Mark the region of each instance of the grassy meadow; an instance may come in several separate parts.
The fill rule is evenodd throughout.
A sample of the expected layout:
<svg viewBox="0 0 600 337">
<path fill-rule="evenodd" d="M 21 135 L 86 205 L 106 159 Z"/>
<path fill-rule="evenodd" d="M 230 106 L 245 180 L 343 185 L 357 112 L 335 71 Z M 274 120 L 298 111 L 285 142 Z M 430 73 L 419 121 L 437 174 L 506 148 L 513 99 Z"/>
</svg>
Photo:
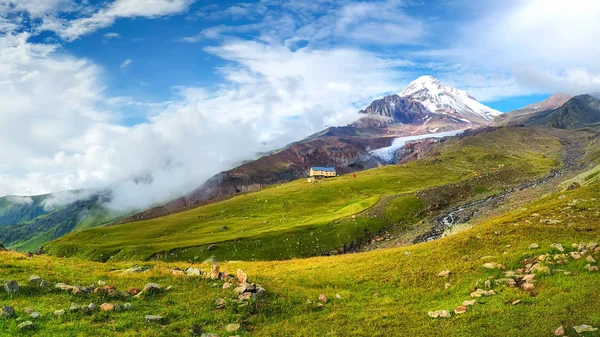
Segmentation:
<svg viewBox="0 0 600 337">
<path fill-rule="evenodd" d="M 99 261 L 140 260 L 154 259 L 180 261 L 201 261 L 212 256 L 220 260 L 267 260 L 314 256 L 338 250 L 386 227 L 393 225 L 410 226 L 419 220 L 430 205 L 427 200 L 415 201 L 414 197 L 404 198 L 424 189 L 477 178 L 482 183 L 474 189 L 482 195 L 490 191 L 501 189 L 504 185 L 547 174 L 552 169 L 560 166 L 560 156 L 563 150 L 559 139 L 541 130 L 518 128 L 505 128 L 468 137 L 452 139 L 436 146 L 427 158 L 399 166 L 387 166 L 360 172 L 355 177 L 347 175 L 308 184 L 305 179 L 270 187 L 255 193 L 238 196 L 228 200 L 156 219 L 90 229 L 69 234 L 44 246 L 49 254 L 64 257 L 76 256 Z M 385 197 L 393 199 L 398 196 L 405 196 L 387 204 L 381 216 L 363 216 L 366 211 L 374 207 Z M 502 181 L 492 179 L 487 183 L 481 178 L 504 173 Z M 407 218 L 407 212 L 414 215 Z"/>
</svg>

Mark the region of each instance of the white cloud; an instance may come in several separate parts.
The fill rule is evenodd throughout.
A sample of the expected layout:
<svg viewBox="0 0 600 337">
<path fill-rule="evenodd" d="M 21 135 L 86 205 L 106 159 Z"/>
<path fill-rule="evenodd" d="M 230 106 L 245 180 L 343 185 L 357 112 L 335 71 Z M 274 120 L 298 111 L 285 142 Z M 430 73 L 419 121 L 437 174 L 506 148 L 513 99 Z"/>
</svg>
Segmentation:
<svg viewBox="0 0 600 337">
<path fill-rule="evenodd" d="M 72 41 L 103 28 L 111 26 L 117 19 L 142 17 L 151 18 L 162 17 L 181 13 L 187 10 L 188 8 L 195 0 L 117 0 L 99 9 L 94 10 L 89 7 L 78 10 L 83 16 L 76 19 L 69 19 L 55 15 L 44 16 L 42 24 L 38 30 L 48 30 L 56 32 L 61 38 L 67 41 Z M 20 10 L 28 11 L 30 15 L 34 15 L 27 7 Z M 65 12 L 64 7 L 59 7 L 61 12 Z M 51 0 L 57 2 L 62 0 Z"/>
<path fill-rule="evenodd" d="M 120 64 L 119 70 L 123 73 L 126 72 L 133 62 L 131 58 L 129 58 L 125 60 Z"/>
<path fill-rule="evenodd" d="M 121 35 L 119 33 L 113 32 L 108 32 L 110 33 L 105 33 L 103 36 L 107 39 L 117 39 L 121 38 Z"/>
<path fill-rule="evenodd" d="M 11 203 L 18 205 L 30 205 L 33 203 L 33 199 L 31 197 L 25 196 L 7 196 L 7 201 L 9 201 Z"/>
</svg>

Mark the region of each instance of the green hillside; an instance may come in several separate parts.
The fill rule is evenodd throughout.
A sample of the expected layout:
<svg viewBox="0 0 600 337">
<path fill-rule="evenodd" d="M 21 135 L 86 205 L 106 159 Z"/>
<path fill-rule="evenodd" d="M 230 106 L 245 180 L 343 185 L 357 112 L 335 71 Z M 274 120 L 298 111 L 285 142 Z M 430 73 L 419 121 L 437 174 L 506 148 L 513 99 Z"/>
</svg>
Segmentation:
<svg viewBox="0 0 600 337">
<path fill-rule="evenodd" d="M 235 334 L 241 336 L 487 336 L 550 336 L 561 325 L 569 336 L 597 336 L 597 332 L 577 334 L 573 327 L 585 324 L 598 328 L 600 324 L 598 287 L 600 274 L 587 266 L 596 266 L 600 256 L 600 250 L 592 248 L 591 242 L 599 242 L 600 184 L 550 195 L 529 205 L 483 222 L 468 230 L 431 242 L 358 254 L 267 262 L 233 262 L 221 264 L 221 271 L 234 272 L 240 267 L 248 274 L 250 281 L 259 283 L 269 294 L 262 299 L 239 303 L 230 290 L 221 289 L 223 282 L 170 274 L 174 268 L 199 267 L 207 272 L 211 267 L 206 264 L 147 262 L 96 263 L 75 258 L 65 259 L 48 256 L 28 258 L 15 253 L 0 252 L 0 278 L 19 281 L 22 290 L 12 295 L 0 290 L 0 304 L 13 306 L 16 317 L 0 319 L 0 336 L 163 336 L 190 335 L 191 327 L 222 336 L 233 335 L 225 330 L 228 324 L 241 324 Z M 30 274 L 36 274 L 52 283 L 97 284 L 99 279 L 120 290 L 155 282 L 172 290 L 141 298 L 125 297 L 111 298 L 94 294 L 75 295 L 50 288 L 45 290 L 25 285 Z M 67 312 L 72 302 L 80 305 L 90 303 L 133 303 L 133 309 L 128 311 Z M 427 313 L 438 310 L 454 310 L 466 300 L 475 300 L 466 313 L 453 314 L 451 318 L 431 318 Z M 30 317 L 23 312 L 27 306 L 43 314 L 28 330 L 18 330 L 17 325 Z M 116 271 L 144 263 L 152 269 L 147 272 L 126 274 Z M 477 289 L 494 290 L 494 295 L 473 298 L 469 295 Z M 144 321 L 145 314 L 163 316 L 159 323 Z M 225 299 L 224 309 L 217 309 L 214 302 L 219 298 Z M 515 287 L 505 286 L 507 278 L 518 280 Z M 65 316 L 55 317 L 53 312 L 60 309 L 67 310 Z M 328 303 L 318 303 L 320 293 L 328 297 Z M 522 275 L 535 275 L 532 282 L 523 281 Z M 446 269 L 451 273 L 446 278 L 437 275 Z M 531 271 L 523 270 L 535 263 L 540 263 Z M 559 243 L 565 251 L 554 248 Z M 528 248 L 534 242 L 539 248 Z"/>
<path fill-rule="evenodd" d="M 541 130 L 518 128 L 506 128 L 461 138 L 452 139 L 436 146 L 428 158 L 400 166 L 387 166 L 358 173 L 355 179 L 349 175 L 311 184 L 303 180 L 267 188 L 259 192 L 236 197 L 219 203 L 204 206 L 185 212 L 151 220 L 97 228 L 69 234 L 45 246 L 49 253 L 58 256 L 76 256 L 102 261 L 111 260 L 152 259 L 201 261 L 213 255 L 219 260 L 263 260 L 313 256 L 340 250 L 388 226 L 413 226 L 428 212 L 447 205 L 438 205 L 435 200 L 414 200 L 423 189 L 459 182 L 448 187 L 453 191 L 455 202 L 482 197 L 501 190 L 507 186 L 538 176 L 547 175 L 550 170 L 561 165 L 560 157 L 564 150 L 559 138 Z M 377 215 L 365 210 L 382 209 Z M 400 218 L 409 223 L 399 223 Z"/>
</svg>

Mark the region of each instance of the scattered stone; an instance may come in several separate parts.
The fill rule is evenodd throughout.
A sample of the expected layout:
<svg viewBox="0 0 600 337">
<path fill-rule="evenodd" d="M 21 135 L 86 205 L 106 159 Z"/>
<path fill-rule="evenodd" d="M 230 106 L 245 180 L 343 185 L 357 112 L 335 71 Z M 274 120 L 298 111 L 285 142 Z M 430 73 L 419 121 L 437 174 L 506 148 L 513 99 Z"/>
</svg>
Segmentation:
<svg viewBox="0 0 600 337">
<path fill-rule="evenodd" d="M 489 263 L 484 263 L 482 266 L 485 268 L 492 269 L 496 268 L 498 265 L 497 263 L 493 262 L 487 262 Z"/>
<path fill-rule="evenodd" d="M 25 309 L 23 310 L 25 314 L 30 314 L 34 312 L 35 310 L 34 308 L 30 307 L 25 307 L 27 308 L 23 308 Z"/>
<path fill-rule="evenodd" d="M 132 295 L 136 295 L 140 293 L 142 291 L 138 288 L 130 288 L 128 291 L 129 294 Z"/>
<path fill-rule="evenodd" d="M 444 289 L 448 289 L 453 286 L 449 283 L 445 283 L 444 287 L 446 288 Z"/>
<path fill-rule="evenodd" d="M 535 287 L 534 284 L 526 282 L 527 283 L 522 284 L 521 287 L 523 290 L 527 291 L 531 291 L 536 288 Z"/>
<path fill-rule="evenodd" d="M 531 283 L 534 281 L 535 275 L 536 274 L 526 274 L 528 275 L 523 275 L 522 280 L 526 282 Z"/>
<path fill-rule="evenodd" d="M 538 249 L 539 247 L 540 246 L 536 243 L 533 243 L 529 245 L 529 249 L 531 250 L 534 249 Z"/>
<path fill-rule="evenodd" d="M 54 311 L 54 316 L 63 316 L 65 314 L 65 310 L 58 310 Z"/>
<path fill-rule="evenodd" d="M 15 311 L 13 307 L 8 305 L 4 306 L 2 306 L 0 310 L 0 315 L 7 318 L 11 318 L 15 316 Z"/>
<path fill-rule="evenodd" d="M 74 303 L 72 303 L 69 308 L 69 311 L 72 312 L 76 312 L 80 310 L 80 306 L 78 304 Z"/>
<path fill-rule="evenodd" d="M 48 281 L 42 280 L 39 285 L 40 288 L 45 288 L 43 289 L 50 287 L 51 284 Z"/>
<path fill-rule="evenodd" d="M 589 325 L 584 324 L 582 325 L 573 327 L 577 333 L 589 332 L 593 332 L 599 330 Z"/>
<path fill-rule="evenodd" d="M 253 297 L 253 293 L 247 292 L 239 296 L 238 297 L 239 300 L 246 301 Z"/>
<path fill-rule="evenodd" d="M 591 250 L 593 250 L 597 248 L 598 244 L 595 242 L 591 242 L 586 245 L 586 249 Z"/>
<path fill-rule="evenodd" d="M 123 311 L 123 310 L 122 306 L 118 303 L 114 305 L 114 310 L 115 312 L 119 312 Z"/>
<path fill-rule="evenodd" d="M 32 321 L 25 321 L 17 325 L 18 329 L 23 330 L 31 328 L 35 325 L 34 324 Z"/>
<path fill-rule="evenodd" d="M 239 283 L 243 284 L 247 283 L 248 278 L 246 273 L 243 271 L 239 269 L 237 271 L 237 278 L 239 282 Z"/>
<path fill-rule="evenodd" d="M 557 250 L 561 252 L 564 252 L 564 249 L 562 245 L 557 243 L 554 243 L 550 245 L 550 247 Z"/>
<path fill-rule="evenodd" d="M 230 332 L 235 332 L 239 330 L 241 326 L 240 325 L 240 324 L 235 323 L 233 324 L 229 324 L 225 327 L 226 331 L 232 333 Z"/>
<path fill-rule="evenodd" d="M 596 260 L 590 255 L 589 255 L 586 257 L 586 261 L 590 263 L 596 263 Z"/>
<path fill-rule="evenodd" d="M 562 325 L 560 326 L 555 330 L 554 335 L 557 336 L 563 336 L 565 333 L 564 327 Z"/>
<path fill-rule="evenodd" d="M 433 318 L 449 318 L 451 317 L 451 313 L 447 310 L 438 310 L 436 311 L 432 311 L 428 312 L 428 315 Z"/>
<path fill-rule="evenodd" d="M 204 333 L 199 337 L 220 337 L 219 335 L 211 333 Z"/>
<path fill-rule="evenodd" d="M 191 276 L 201 276 L 202 274 L 201 270 L 198 268 L 186 268 L 184 272 L 185 272 L 186 275 Z"/>
<path fill-rule="evenodd" d="M 521 303 L 521 300 L 514 300 L 512 303 L 512 305 L 517 305 Z"/>
<path fill-rule="evenodd" d="M 123 273 L 139 273 L 148 271 L 152 268 L 149 266 L 136 266 L 120 271 Z"/>
<path fill-rule="evenodd" d="M 489 279 L 485 281 L 484 284 L 485 288 L 487 289 L 491 289 L 492 287 L 491 281 Z"/>
<path fill-rule="evenodd" d="M 226 281 L 223 285 L 223 289 L 229 289 L 232 285 L 231 283 L 227 282 Z"/>
<path fill-rule="evenodd" d="M 442 271 L 436 276 L 441 277 L 447 277 L 449 276 L 451 272 L 449 270 L 446 270 Z"/>
<path fill-rule="evenodd" d="M 498 279 L 494 282 L 498 285 L 505 285 L 509 287 L 515 287 L 516 285 L 516 281 L 512 278 L 500 278 L 502 279 Z"/>
<path fill-rule="evenodd" d="M 493 291 L 495 290 L 489 290 L 477 289 L 477 290 L 469 294 L 473 298 L 478 298 L 484 296 L 491 296 L 497 294 Z"/>
<path fill-rule="evenodd" d="M 321 294 L 318 296 L 318 300 L 323 303 L 327 303 L 328 302 L 328 298 L 325 294 Z"/>
<path fill-rule="evenodd" d="M 128 311 L 133 310 L 134 308 L 132 304 L 130 303 L 125 303 L 123 306 L 123 310 Z"/>
<path fill-rule="evenodd" d="M 336 299 L 340 299 L 343 297 L 339 294 L 336 294 L 335 297 Z"/>
<path fill-rule="evenodd" d="M 158 315 L 146 315 L 145 317 L 145 321 L 148 322 L 158 322 L 162 321 L 163 317 Z"/>
<path fill-rule="evenodd" d="M 221 231 L 225 231 L 229 228 L 227 226 L 223 226 L 219 229 L 221 229 Z"/>
<path fill-rule="evenodd" d="M 92 303 L 91 302 L 88 306 L 88 307 L 90 310 L 91 311 L 96 311 L 98 308 L 96 304 Z"/>
<path fill-rule="evenodd" d="M 570 255 L 573 259 L 578 260 L 581 258 L 581 254 L 578 252 L 571 252 Z"/>
<path fill-rule="evenodd" d="M 120 296 L 119 292 L 115 289 L 108 289 L 107 291 L 107 295 L 111 298 L 116 298 Z"/>
<path fill-rule="evenodd" d="M 590 272 L 597 271 L 599 270 L 597 266 L 589 266 L 588 269 Z"/>
<path fill-rule="evenodd" d="M 93 293 L 99 296 L 102 296 L 107 294 L 107 289 L 103 288 L 95 288 L 93 291 Z"/>
<path fill-rule="evenodd" d="M 102 287 L 106 285 L 106 282 L 102 280 L 98 280 L 97 283 L 100 287 Z"/>
<path fill-rule="evenodd" d="M 215 303 L 216 309 L 221 309 L 225 307 L 225 303 L 226 303 L 225 299 L 221 298 L 219 298 L 215 300 Z"/>
<path fill-rule="evenodd" d="M 35 275 L 31 275 L 28 280 L 29 284 L 32 286 L 39 286 L 41 284 L 42 280 L 39 276 Z"/>
<path fill-rule="evenodd" d="M 467 300 L 463 301 L 462 305 L 465 306 L 474 306 L 472 305 L 476 304 L 476 300 Z"/>
<path fill-rule="evenodd" d="M 5 282 L 5 290 L 9 293 L 15 293 L 19 291 L 19 286 L 17 282 L 18 281 L 10 280 Z"/>
<path fill-rule="evenodd" d="M 35 319 L 37 319 L 41 317 L 42 316 L 41 313 L 37 312 L 33 312 L 30 314 L 30 318 Z"/>
<path fill-rule="evenodd" d="M 193 336 L 200 336 L 203 330 L 202 329 L 199 325 L 195 324 L 191 327 L 190 332 L 192 335 Z"/>
<path fill-rule="evenodd" d="M 454 313 L 457 314 L 462 314 L 467 312 L 469 307 L 462 305 L 455 308 L 454 309 Z"/>
<path fill-rule="evenodd" d="M 89 307 L 89 305 L 85 305 L 81 307 L 81 312 L 85 314 L 88 314 L 92 312 L 92 311 Z"/>
<path fill-rule="evenodd" d="M 171 273 L 172 275 L 177 276 L 186 276 L 185 272 L 181 270 L 173 270 Z"/>
<path fill-rule="evenodd" d="M 100 310 L 103 311 L 113 311 L 115 308 L 116 307 L 112 304 L 108 303 L 104 303 L 100 305 Z"/>
<path fill-rule="evenodd" d="M 163 289 L 162 288 L 159 284 L 153 283 L 149 283 L 145 285 L 142 291 L 137 294 L 136 297 L 140 297 L 143 294 L 154 294 L 159 292 Z"/>
<path fill-rule="evenodd" d="M 220 270 L 218 264 L 214 263 L 213 264 L 212 268 L 211 266 L 210 278 L 213 279 L 219 279 L 220 275 L 221 275 Z"/>
</svg>

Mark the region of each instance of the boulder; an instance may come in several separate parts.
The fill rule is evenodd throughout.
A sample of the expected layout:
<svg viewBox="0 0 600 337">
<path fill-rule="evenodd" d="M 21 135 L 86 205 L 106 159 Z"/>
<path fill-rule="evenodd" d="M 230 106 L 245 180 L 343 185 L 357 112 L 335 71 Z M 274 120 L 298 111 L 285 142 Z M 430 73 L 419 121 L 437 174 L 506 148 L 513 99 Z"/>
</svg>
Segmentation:
<svg viewBox="0 0 600 337">
<path fill-rule="evenodd" d="M 18 281 L 10 280 L 8 281 L 6 281 L 4 286 L 6 291 L 10 293 L 15 293 L 19 291 L 19 286 L 17 282 Z"/>
<path fill-rule="evenodd" d="M 439 272 L 437 276 L 440 277 L 447 277 L 449 276 L 451 272 L 448 270 L 443 270 L 445 271 L 441 271 L 440 274 Z"/>
<path fill-rule="evenodd" d="M 4 306 L 3 305 L 0 309 L 0 315 L 7 318 L 11 318 L 15 316 L 15 311 L 13 307 L 8 305 Z"/>
<path fill-rule="evenodd" d="M 75 303 L 71 303 L 70 308 L 69 306 L 69 311 L 72 312 L 76 312 L 80 310 L 80 306 L 79 305 Z"/>
<path fill-rule="evenodd" d="M 598 329 L 586 324 L 584 324 L 582 325 L 573 327 L 577 333 L 589 332 L 593 332 L 598 330 Z"/>
<path fill-rule="evenodd" d="M 132 295 L 136 295 L 140 293 L 142 291 L 138 288 L 137 288 L 133 287 L 135 288 L 130 288 L 128 291 L 129 294 Z"/>
<path fill-rule="evenodd" d="M 240 328 L 241 327 L 240 324 L 235 323 L 233 324 L 229 324 L 225 327 L 226 331 L 230 333 L 238 331 Z"/>
<path fill-rule="evenodd" d="M 562 325 L 560 326 L 555 330 L 554 335 L 557 336 L 563 336 L 565 333 L 564 327 Z"/>
<path fill-rule="evenodd" d="M 29 284 L 32 286 L 36 286 L 36 287 L 40 285 L 42 281 L 42 280 L 39 276 L 35 275 L 31 275 L 28 280 Z"/>
<path fill-rule="evenodd" d="M 100 305 L 100 310 L 103 311 L 113 311 L 115 308 L 116 307 L 112 304 L 108 303 L 104 303 Z"/>
<path fill-rule="evenodd" d="M 158 315 L 146 315 L 145 317 L 145 321 L 148 322 L 159 322 L 163 320 L 163 317 Z"/>
<path fill-rule="evenodd" d="M 321 294 L 318 296 L 318 300 L 323 303 L 327 303 L 328 302 L 328 298 L 325 294 Z"/>
<path fill-rule="evenodd" d="M 214 263 L 212 266 L 210 274 L 210 278 L 213 279 L 219 279 L 220 275 L 221 275 L 220 270 L 218 264 Z"/>
<path fill-rule="evenodd" d="M 432 311 L 428 312 L 428 315 L 433 318 L 449 318 L 451 317 L 451 313 L 447 310 L 438 310 L 436 311 Z"/>
<path fill-rule="evenodd" d="M 202 274 L 201 270 L 198 268 L 186 268 L 184 272 L 185 272 L 186 275 L 191 276 L 201 276 Z"/>
<path fill-rule="evenodd" d="M 237 278 L 239 282 L 239 283 L 243 284 L 247 283 L 248 278 L 246 273 L 243 271 L 239 269 L 237 271 Z"/>
<path fill-rule="evenodd" d="M 467 312 L 469 307 L 462 305 L 455 308 L 454 309 L 454 313 L 457 314 L 462 314 Z"/>
<path fill-rule="evenodd" d="M 34 324 L 32 321 L 25 321 L 17 325 L 19 330 L 24 330 L 28 329 L 33 328 Z"/>
</svg>

